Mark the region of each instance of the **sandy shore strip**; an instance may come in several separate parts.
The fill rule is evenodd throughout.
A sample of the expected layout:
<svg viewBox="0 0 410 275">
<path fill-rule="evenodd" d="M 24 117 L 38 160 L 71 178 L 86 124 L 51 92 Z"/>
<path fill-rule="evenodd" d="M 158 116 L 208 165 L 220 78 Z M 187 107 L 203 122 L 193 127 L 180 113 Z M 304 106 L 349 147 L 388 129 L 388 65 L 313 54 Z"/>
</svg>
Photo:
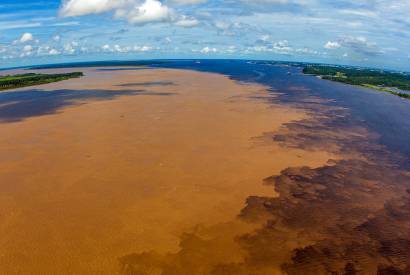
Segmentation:
<svg viewBox="0 0 410 275">
<path fill-rule="evenodd" d="M 269 103 L 269 98 L 276 95 L 269 94 L 264 86 L 240 84 L 222 75 L 170 69 L 156 69 L 109 71 L 97 68 L 81 69 L 86 77 L 41 86 L 19 89 L 18 93 L 35 89 L 54 99 L 43 103 L 37 112 L 28 112 L 36 98 L 31 101 L 17 99 L 11 103 L 23 109 L 16 120 L 11 113 L 0 124 L 0 274 L 115 274 L 119 272 L 118 258 L 126 254 L 153 251 L 161 254 L 178 251 L 180 236 L 200 226 L 219 228 L 217 234 L 241 234 L 252 229 L 250 225 L 235 220 L 248 196 L 275 196 L 273 188 L 262 184 L 263 179 L 293 166 L 319 167 L 336 156 L 326 152 L 316 152 L 285 148 L 271 140 L 258 139 L 266 133 L 278 131 L 283 124 L 306 117 L 305 112 Z M 225 244 L 226 250 L 217 248 L 229 261 L 241 257 L 240 248 Z M 236 228 L 224 232 L 224 224 L 233 222 Z M 48 112 L 40 112 L 45 105 Z"/>
</svg>

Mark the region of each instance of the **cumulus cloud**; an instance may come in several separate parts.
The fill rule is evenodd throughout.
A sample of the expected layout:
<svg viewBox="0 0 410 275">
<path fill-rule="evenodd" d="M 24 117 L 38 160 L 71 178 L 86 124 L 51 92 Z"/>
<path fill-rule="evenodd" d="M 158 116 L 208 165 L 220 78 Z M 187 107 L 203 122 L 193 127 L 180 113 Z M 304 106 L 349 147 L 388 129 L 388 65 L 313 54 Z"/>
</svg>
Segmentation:
<svg viewBox="0 0 410 275">
<path fill-rule="evenodd" d="M 207 47 L 202 48 L 200 51 L 200 52 L 204 54 L 215 53 L 218 51 L 216 48 L 211 48 L 207 46 Z"/>
<path fill-rule="evenodd" d="M 24 33 L 18 41 L 15 41 L 15 42 L 24 44 L 25 43 L 26 43 L 33 40 L 34 38 L 32 34 L 30 33 Z"/>
<path fill-rule="evenodd" d="M 229 46 L 225 51 L 226 53 L 231 54 L 236 53 L 237 51 L 237 47 L 232 45 L 233 46 Z"/>
<path fill-rule="evenodd" d="M 77 47 L 80 45 L 75 41 L 71 41 L 71 42 L 64 45 L 63 50 L 65 54 L 67 54 L 71 55 L 76 53 L 77 49 Z"/>
<path fill-rule="evenodd" d="M 103 13 L 123 6 L 130 1 L 124 0 L 65 0 L 62 5 L 60 9 L 60 15 L 64 17 L 83 16 L 83 15 Z"/>
<path fill-rule="evenodd" d="M 198 26 L 199 22 L 198 20 L 194 18 L 190 18 L 186 16 L 182 16 L 181 18 L 174 22 L 176 23 L 173 23 L 177 26 L 189 28 L 190 27 Z"/>
<path fill-rule="evenodd" d="M 340 43 L 336 42 L 328 41 L 324 46 L 324 48 L 329 49 L 337 49 L 341 47 Z"/>
<path fill-rule="evenodd" d="M 145 24 L 151 22 L 169 21 L 172 19 L 172 15 L 173 11 L 165 5 L 160 2 L 161 1 L 155 0 L 147 0 L 141 4 L 131 9 L 118 9 L 115 14 L 115 18 L 126 18 L 129 23 L 136 24 Z"/>
<path fill-rule="evenodd" d="M 181 27 L 191 27 L 196 26 L 199 22 L 195 18 L 177 14 L 173 9 L 169 7 L 159 0 L 86 0 L 65 0 L 60 9 L 60 15 L 64 17 L 85 16 L 83 15 L 98 14 L 108 12 L 113 12 L 114 18 L 127 20 L 129 23 L 137 25 L 142 25 L 153 22 L 169 22 Z M 178 1 L 171 1 L 178 4 L 194 4 L 204 2 L 203 0 L 176 0 Z"/>
<path fill-rule="evenodd" d="M 110 45 L 106 44 L 104 45 L 100 48 L 104 51 L 110 51 L 111 49 Z"/>
<path fill-rule="evenodd" d="M 37 55 L 40 56 L 53 56 L 62 54 L 64 52 L 60 49 L 55 48 L 48 46 L 50 45 L 42 45 L 37 48 Z"/>
<path fill-rule="evenodd" d="M 333 50 L 341 48 L 348 49 L 358 54 L 367 55 L 380 55 L 384 53 L 389 49 L 393 50 L 393 48 L 389 48 L 381 49 L 376 43 L 368 41 L 367 37 L 359 36 L 344 36 L 336 41 L 328 41 L 323 47 L 327 49 Z M 394 50 L 398 50 L 395 47 Z"/>
<path fill-rule="evenodd" d="M 248 50 L 258 52 L 272 52 L 280 54 L 289 54 L 294 51 L 293 47 L 291 46 L 287 40 L 281 40 L 273 43 L 269 42 L 261 46 L 256 46 L 248 48 Z M 268 40 L 264 41 L 268 42 Z"/>
<path fill-rule="evenodd" d="M 39 46 L 37 49 L 37 55 L 40 56 L 47 55 L 50 49 L 51 48 L 47 45 L 42 45 L 43 46 Z"/>
<path fill-rule="evenodd" d="M 32 56 L 33 55 L 33 51 L 34 49 L 32 45 L 24 45 L 24 46 L 21 50 L 21 51 L 19 55 L 20 58 Z"/>
<path fill-rule="evenodd" d="M 366 37 L 360 36 L 354 37 L 356 36 L 345 36 L 347 37 L 342 37 L 339 42 L 343 47 L 349 48 L 354 51 L 361 54 L 368 55 L 379 55 L 384 53 L 383 50 L 378 47 L 376 43 L 368 41 Z"/>
<path fill-rule="evenodd" d="M 155 50 L 153 49 L 156 49 L 150 46 L 146 46 L 146 45 L 144 46 L 134 46 L 133 50 L 134 48 L 134 52 L 135 51 L 143 52 Z"/>
<path fill-rule="evenodd" d="M 131 49 L 131 47 L 121 47 L 120 45 L 116 44 L 112 46 L 107 44 L 106 44 L 101 47 L 102 51 L 107 52 L 117 52 L 122 53 L 129 52 Z"/>
<path fill-rule="evenodd" d="M 30 45 L 26 45 L 23 47 L 23 51 L 26 52 L 31 52 L 33 49 L 34 48 Z"/>
<path fill-rule="evenodd" d="M 133 52 L 144 52 L 156 50 L 157 48 L 152 47 L 147 45 L 139 46 L 121 46 L 117 44 L 116 44 L 112 46 L 108 44 L 104 44 L 106 45 L 101 46 L 101 50 L 104 52 L 128 53 Z"/>
<path fill-rule="evenodd" d="M 240 22 L 233 22 L 222 20 L 216 20 L 212 22 L 213 26 L 214 27 L 215 27 L 219 34 L 227 36 L 242 36 L 248 34 L 252 32 L 258 32 L 257 28 L 246 23 Z"/>
<path fill-rule="evenodd" d="M 59 55 L 60 53 L 58 50 L 54 49 L 49 49 L 51 50 L 47 53 L 50 55 Z"/>
<path fill-rule="evenodd" d="M 282 41 L 275 42 L 273 45 L 273 49 L 280 51 L 290 51 L 293 49 L 290 46 L 288 41 L 286 40 L 280 40 Z"/>
<path fill-rule="evenodd" d="M 273 43 L 265 43 L 264 45 L 260 45 L 249 47 L 245 50 L 245 53 L 249 54 L 250 53 L 262 53 L 264 52 L 290 56 L 297 55 L 301 55 L 314 56 L 323 55 L 324 53 L 315 50 L 307 47 L 298 48 L 300 47 L 294 47 L 290 45 L 289 41 L 285 40 L 281 40 Z"/>
</svg>

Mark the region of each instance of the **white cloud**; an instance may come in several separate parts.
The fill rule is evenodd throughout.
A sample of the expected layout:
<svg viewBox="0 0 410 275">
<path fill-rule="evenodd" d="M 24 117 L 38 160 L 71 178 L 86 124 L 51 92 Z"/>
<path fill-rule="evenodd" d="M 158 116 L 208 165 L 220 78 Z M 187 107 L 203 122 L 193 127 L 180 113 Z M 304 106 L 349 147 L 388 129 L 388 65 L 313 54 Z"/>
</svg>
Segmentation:
<svg viewBox="0 0 410 275">
<path fill-rule="evenodd" d="M 5 55 L 1 57 L 3 58 L 1 59 L 5 60 L 12 59 L 16 57 L 12 55 Z"/>
<path fill-rule="evenodd" d="M 0 30 L 20 29 L 23 28 L 33 28 L 42 26 L 42 24 L 41 22 L 29 23 L 21 21 L 12 21 L 6 22 L 8 21 L 2 21 L 0 26 Z"/>
<path fill-rule="evenodd" d="M 292 47 L 287 40 L 282 40 L 272 44 L 268 43 L 264 45 L 248 47 L 248 48 L 243 52 L 248 54 L 251 53 L 261 53 L 266 52 L 278 54 L 283 55 L 304 55 L 311 56 L 324 55 L 324 53 L 315 50 L 307 47 L 299 48 Z"/>
<path fill-rule="evenodd" d="M 64 52 L 68 54 L 74 54 L 76 50 L 72 44 L 67 44 L 65 45 L 64 46 Z"/>
<path fill-rule="evenodd" d="M 66 0 L 63 4 L 60 10 L 60 15 L 64 17 L 82 16 L 92 14 L 97 14 L 112 11 L 114 10 L 115 18 L 120 19 L 125 19 L 134 24 L 143 24 L 151 22 L 165 21 L 171 17 L 172 10 L 158 0 L 147 0 L 143 1 L 137 0 Z"/>
<path fill-rule="evenodd" d="M 341 47 L 340 43 L 336 42 L 328 41 L 324 46 L 324 48 L 329 49 L 337 49 Z"/>
<path fill-rule="evenodd" d="M 295 49 L 295 52 L 301 54 L 313 55 L 317 55 L 320 54 L 318 51 L 310 49 L 311 48 L 303 47 L 305 48 L 301 48 Z"/>
<path fill-rule="evenodd" d="M 61 53 L 57 50 L 55 49 L 54 49 L 49 49 L 51 50 L 47 53 L 50 55 L 57 55 Z"/>
<path fill-rule="evenodd" d="M 30 33 L 24 33 L 18 41 L 20 43 L 25 43 L 33 40 L 34 38 L 32 34 Z"/>
<path fill-rule="evenodd" d="M 65 0 L 62 5 L 60 11 L 60 15 L 64 17 L 68 17 L 81 16 L 91 14 L 96 14 L 106 12 L 123 6 L 130 1 L 124 0 Z"/>
<path fill-rule="evenodd" d="M 20 58 L 27 57 L 32 55 L 32 52 L 23 52 L 20 54 Z"/>
<path fill-rule="evenodd" d="M 113 50 L 117 52 L 124 52 L 125 50 L 124 48 L 124 50 L 120 47 L 122 46 L 120 46 L 117 44 L 113 46 Z"/>
<path fill-rule="evenodd" d="M 80 25 L 80 23 L 76 21 L 69 21 L 71 22 L 67 22 L 55 23 L 50 26 L 75 26 Z"/>
<path fill-rule="evenodd" d="M 49 50 L 50 50 L 50 47 L 46 45 L 44 45 L 39 47 L 38 47 L 37 51 L 37 55 L 41 56 L 42 55 L 47 55 Z"/>
<path fill-rule="evenodd" d="M 20 56 L 20 58 L 31 56 L 33 53 L 33 47 L 30 45 L 25 45 L 22 49 L 22 51 L 19 56 Z"/>
<path fill-rule="evenodd" d="M 139 47 L 141 46 L 135 46 L 134 49 L 134 51 L 138 51 L 143 52 L 150 51 L 154 50 L 154 48 L 150 46 L 145 46 Z"/>
<path fill-rule="evenodd" d="M 136 24 L 144 24 L 152 22 L 170 21 L 173 13 L 171 9 L 164 5 L 158 0 L 146 0 L 142 4 L 131 9 L 132 10 L 126 9 L 120 9 L 116 11 L 115 16 L 117 18 L 126 18 L 129 23 Z"/>
<path fill-rule="evenodd" d="M 110 45 L 106 44 L 104 45 L 100 48 L 104 51 L 111 51 L 111 49 Z"/>
<path fill-rule="evenodd" d="M 54 37 L 53 35 L 53 40 L 57 42 L 61 40 L 61 37 L 59 35 L 55 35 Z"/>
<path fill-rule="evenodd" d="M 376 43 L 368 41 L 366 37 L 360 36 L 347 36 L 341 38 L 340 41 L 341 46 L 352 49 L 353 50 L 358 53 L 368 55 L 379 55 L 384 53 L 384 51 L 378 47 Z"/>
<path fill-rule="evenodd" d="M 59 12 L 61 16 L 68 17 L 83 16 L 93 14 L 98 14 L 108 12 L 112 12 L 115 19 L 122 19 L 127 21 L 131 24 L 142 25 L 153 22 L 169 22 L 181 27 L 194 27 L 199 23 L 197 19 L 183 15 L 178 15 L 175 11 L 160 0 L 65 0 Z M 204 0 L 177 0 L 170 2 L 178 4 L 195 4 L 205 2 Z"/>
<path fill-rule="evenodd" d="M 349 15 L 359 16 L 364 17 L 377 17 L 377 14 L 374 12 L 369 10 L 351 9 L 342 9 L 344 10 L 340 10 L 339 13 Z"/>
<path fill-rule="evenodd" d="M 217 51 L 217 49 L 215 48 L 211 48 L 207 46 L 200 50 L 201 53 L 205 54 L 212 53 L 216 53 Z"/>
<path fill-rule="evenodd" d="M 199 22 L 198 20 L 194 18 L 190 18 L 186 16 L 183 16 L 173 24 L 177 25 L 175 26 L 185 27 L 187 28 L 196 26 L 200 23 Z"/>
<path fill-rule="evenodd" d="M 127 53 L 132 52 L 141 52 L 152 51 L 158 48 L 156 48 L 149 46 L 146 45 L 142 46 L 132 46 L 134 47 L 128 46 L 121 46 L 117 44 L 112 46 L 107 44 L 101 46 L 101 50 L 105 52 Z"/>
<path fill-rule="evenodd" d="M 289 47 L 289 42 L 286 40 L 283 40 L 279 41 L 275 43 L 274 42 L 274 47 L 277 48 L 285 48 Z"/>
<path fill-rule="evenodd" d="M 34 48 L 30 45 L 26 45 L 23 47 L 23 51 L 26 52 L 31 52 L 33 49 Z"/>
<path fill-rule="evenodd" d="M 237 51 L 237 47 L 235 46 L 230 46 L 226 49 L 226 53 L 231 54 L 235 53 Z"/>
<path fill-rule="evenodd" d="M 41 45 L 43 46 L 39 46 L 37 50 L 37 55 L 40 56 L 54 55 L 58 55 L 61 54 L 61 51 L 58 50 L 47 45 Z"/>
</svg>

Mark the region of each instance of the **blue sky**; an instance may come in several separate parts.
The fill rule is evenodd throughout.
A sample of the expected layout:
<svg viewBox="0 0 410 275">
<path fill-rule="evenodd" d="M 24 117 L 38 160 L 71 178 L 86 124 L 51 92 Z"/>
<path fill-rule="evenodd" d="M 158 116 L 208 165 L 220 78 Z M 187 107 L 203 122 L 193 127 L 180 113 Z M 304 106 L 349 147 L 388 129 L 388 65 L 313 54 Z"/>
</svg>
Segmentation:
<svg viewBox="0 0 410 275">
<path fill-rule="evenodd" d="M 410 71 L 410 0 L 224 0 L 68 0 L 0 0 L 0 67 L 21 66 L 25 65 L 90 60 L 171 58 L 236 58 L 301 61 L 346 64 L 389 68 Z"/>
</svg>

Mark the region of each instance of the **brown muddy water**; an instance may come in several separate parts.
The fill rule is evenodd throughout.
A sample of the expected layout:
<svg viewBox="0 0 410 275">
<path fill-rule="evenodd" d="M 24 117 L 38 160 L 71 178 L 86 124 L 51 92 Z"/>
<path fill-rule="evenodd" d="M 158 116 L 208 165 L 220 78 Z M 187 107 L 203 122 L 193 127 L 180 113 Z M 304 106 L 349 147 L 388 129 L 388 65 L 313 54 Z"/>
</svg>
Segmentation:
<svg viewBox="0 0 410 275">
<path fill-rule="evenodd" d="M 221 75 L 180 70 L 166 69 L 127 70 L 115 71 L 81 68 L 87 74 L 84 78 L 5 92 L 0 108 L 0 274 L 164 274 L 234 274 L 223 266 L 240 265 L 249 257 L 249 251 L 238 242 L 238 237 L 255 232 L 264 222 L 250 222 L 238 216 L 250 196 L 277 197 L 276 190 L 262 180 L 291 166 L 308 166 L 313 169 L 322 166 L 330 159 L 339 159 L 337 154 L 323 150 L 311 151 L 298 148 L 288 148 L 270 138 L 270 134 L 279 131 L 284 124 L 308 118 L 308 113 L 269 102 L 276 94 L 268 93 L 263 86 L 241 84 Z M 244 268 L 246 275 L 254 268 L 260 274 L 281 274 L 281 265 L 277 262 L 273 265 Z"/>
</svg>

